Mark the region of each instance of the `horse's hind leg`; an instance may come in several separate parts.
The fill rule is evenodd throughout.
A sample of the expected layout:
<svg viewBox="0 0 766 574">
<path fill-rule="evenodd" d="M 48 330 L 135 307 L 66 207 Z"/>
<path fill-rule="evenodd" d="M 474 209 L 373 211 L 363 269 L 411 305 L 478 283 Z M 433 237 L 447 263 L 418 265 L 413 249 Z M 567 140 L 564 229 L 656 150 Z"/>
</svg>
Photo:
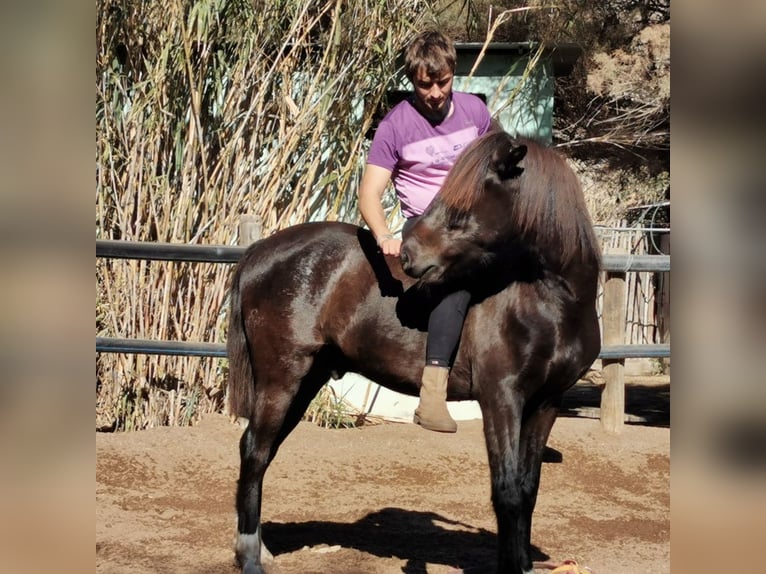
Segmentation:
<svg viewBox="0 0 766 574">
<path fill-rule="evenodd" d="M 263 564 L 272 558 L 262 541 L 261 522 L 261 509 L 263 478 L 281 443 L 297 425 L 311 400 L 329 376 L 315 368 L 305 376 L 283 373 L 266 381 L 260 379 L 255 387 L 255 410 L 240 440 L 240 475 L 237 488 L 236 503 L 238 518 L 238 532 L 235 551 L 237 561 L 244 574 L 264 574 Z M 304 373 L 308 368 L 296 368 L 294 372 Z M 310 358 L 304 362 L 310 365 Z"/>
<path fill-rule="evenodd" d="M 279 384 L 259 382 L 256 386 L 256 409 L 240 441 L 240 474 L 237 488 L 236 503 L 238 518 L 238 535 L 236 543 L 236 558 L 244 574 L 263 574 L 262 562 L 271 561 L 271 555 L 263 544 L 261 529 L 261 507 L 263 478 L 281 443 L 294 426 L 289 417 L 289 412 L 300 382 L 296 379 L 289 388 L 288 383 Z"/>
<path fill-rule="evenodd" d="M 263 477 L 271 459 L 271 447 L 258 430 L 252 418 L 240 441 L 240 475 L 237 488 L 236 503 L 238 518 L 238 534 L 236 542 L 236 559 L 244 574 L 263 574 L 262 560 L 268 560 L 270 555 L 263 545 L 261 534 L 261 502 Z"/>
</svg>

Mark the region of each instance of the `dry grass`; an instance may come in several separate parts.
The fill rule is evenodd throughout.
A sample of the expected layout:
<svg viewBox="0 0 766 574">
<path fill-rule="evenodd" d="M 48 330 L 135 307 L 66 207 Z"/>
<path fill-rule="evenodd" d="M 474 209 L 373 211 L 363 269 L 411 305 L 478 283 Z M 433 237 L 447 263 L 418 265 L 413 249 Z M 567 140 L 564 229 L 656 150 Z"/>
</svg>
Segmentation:
<svg viewBox="0 0 766 574">
<path fill-rule="evenodd" d="M 265 235 L 301 220 L 355 218 L 355 194 L 348 192 L 361 173 L 366 129 L 395 69 L 394 60 L 417 26 L 424 6 L 417 0 L 386 0 L 356 2 L 299 0 L 249 3 L 213 1 L 165 2 L 100 0 L 97 4 L 97 127 L 96 222 L 97 238 L 186 243 L 235 244 L 240 214 L 259 215 Z M 230 269 L 226 265 L 97 260 L 97 336 L 220 342 L 225 339 L 223 303 Z M 222 409 L 225 362 L 208 358 L 102 354 L 97 359 L 97 427 L 132 430 L 149 426 L 189 424 L 201 414 Z"/>
<path fill-rule="evenodd" d="M 666 191 L 670 184 L 670 172 L 651 173 L 647 166 L 642 166 L 632 169 L 614 169 L 606 160 L 598 161 L 571 160 L 571 164 L 581 183 L 588 208 L 594 222 L 600 224 L 617 225 L 626 218 L 628 209 L 643 205 L 658 203 L 664 200 Z"/>
</svg>

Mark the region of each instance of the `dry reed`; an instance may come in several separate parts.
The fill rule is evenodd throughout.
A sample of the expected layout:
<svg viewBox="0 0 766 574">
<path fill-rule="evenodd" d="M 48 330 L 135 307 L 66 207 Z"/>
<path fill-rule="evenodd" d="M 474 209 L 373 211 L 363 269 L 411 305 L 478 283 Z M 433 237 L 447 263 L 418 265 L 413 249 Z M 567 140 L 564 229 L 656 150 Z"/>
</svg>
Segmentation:
<svg viewBox="0 0 766 574">
<path fill-rule="evenodd" d="M 417 0 L 371 0 L 358 2 L 295 0 L 242 2 L 217 0 L 172 2 L 98 0 L 97 5 L 97 107 L 96 238 L 183 243 L 235 244 L 240 214 L 255 214 L 263 221 L 263 234 L 308 219 L 355 219 L 354 185 L 360 176 L 367 129 L 395 70 L 395 59 L 423 16 L 425 4 Z M 230 269 L 229 265 L 107 260 L 97 259 L 97 336 L 220 342 L 225 339 L 225 295 Z M 104 354 L 97 357 L 97 428 L 124 430 L 191 423 L 203 413 L 221 410 L 226 362 L 207 358 Z"/>
</svg>

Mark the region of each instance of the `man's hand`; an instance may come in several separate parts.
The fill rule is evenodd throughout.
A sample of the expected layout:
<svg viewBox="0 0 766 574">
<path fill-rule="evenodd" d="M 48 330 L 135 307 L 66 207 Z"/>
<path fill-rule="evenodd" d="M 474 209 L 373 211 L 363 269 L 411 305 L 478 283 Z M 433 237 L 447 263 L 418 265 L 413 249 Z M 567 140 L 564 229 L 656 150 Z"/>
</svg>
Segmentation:
<svg viewBox="0 0 766 574">
<path fill-rule="evenodd" d="M 377 242 L 380 248 L 384 255 L 388 255 L 398 257 L 400 253 L 401 246 L 402 240 L 389 236 L 384 236 Z"/>
</svg>

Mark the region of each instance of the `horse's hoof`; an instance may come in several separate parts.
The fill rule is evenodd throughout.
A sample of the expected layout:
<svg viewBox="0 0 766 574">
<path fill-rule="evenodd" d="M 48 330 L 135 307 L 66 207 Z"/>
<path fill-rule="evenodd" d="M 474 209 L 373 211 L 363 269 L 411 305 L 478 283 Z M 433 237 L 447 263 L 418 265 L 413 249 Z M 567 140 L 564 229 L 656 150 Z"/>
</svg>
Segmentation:
<svg viewBox="0 0 766 574">
<path fill-rule="evenodd" d="M 265 574 L 265 572 L 261 566 L 257 564 L 252 560 L 247 560 L 242 568 L 242 574 Z"/>
</svg>

